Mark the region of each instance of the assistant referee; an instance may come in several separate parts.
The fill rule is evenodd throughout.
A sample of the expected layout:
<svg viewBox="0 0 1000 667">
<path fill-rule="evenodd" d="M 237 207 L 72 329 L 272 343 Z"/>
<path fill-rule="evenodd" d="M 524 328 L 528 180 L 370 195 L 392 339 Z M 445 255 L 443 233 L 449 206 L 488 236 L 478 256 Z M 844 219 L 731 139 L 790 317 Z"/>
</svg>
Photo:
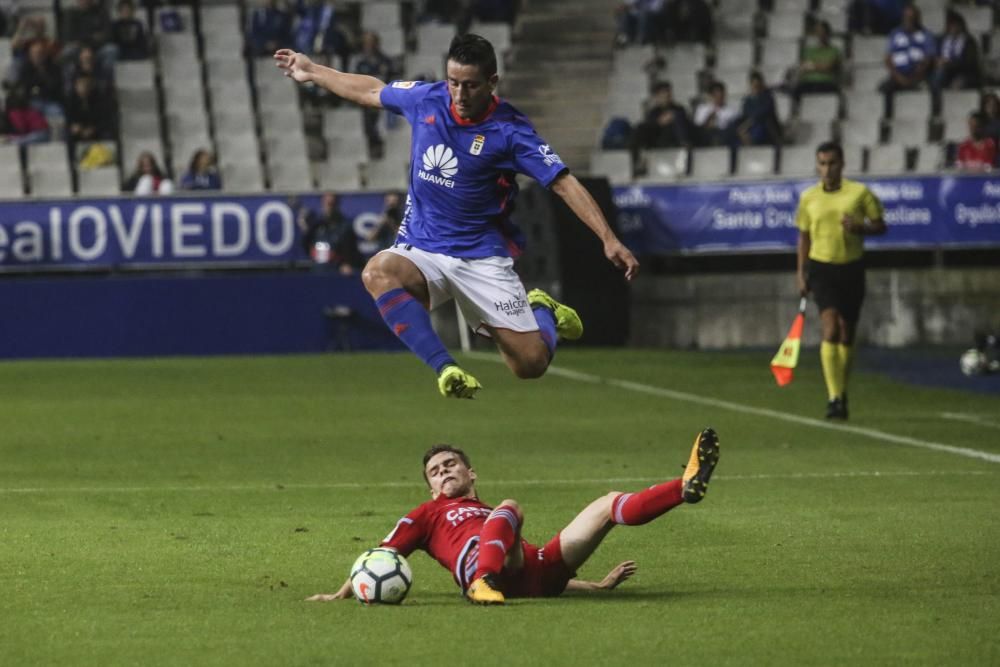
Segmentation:
<svg viewBox="0 0 1000 667">
<path fill-rule="evenodd" d="M 848 419 L 847 388 L 856 327 L 865 293 L 865 277 L 863 236 L 884 234 L 886 230 L 882 203 L 864 184 L 843 178 L 844 159 L 842 147 L 833 141 L 817 146 L 816 161 L 820 182 L 801 193 L 796 219 L 799 234 L 797 258 L 797 286 L 802 296 L 812 293 L 819 309 L 822 326 L 821 363 L 829 397 L 826 415 L 827 419 Z"/>
</svg>

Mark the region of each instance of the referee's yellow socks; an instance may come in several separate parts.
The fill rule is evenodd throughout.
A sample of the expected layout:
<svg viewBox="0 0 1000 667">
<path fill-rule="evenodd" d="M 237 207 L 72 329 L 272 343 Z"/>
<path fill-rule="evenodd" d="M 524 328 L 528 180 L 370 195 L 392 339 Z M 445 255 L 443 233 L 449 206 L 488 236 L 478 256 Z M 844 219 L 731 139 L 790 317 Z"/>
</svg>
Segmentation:
<svg viewBox="0 0 1000 667">
<path fill-rule="evenodd" d="M 853 362 L 854 350 L 853 345 L 836 344 L 837 352 L 840 365 L 842 372 L 842 379 L 841 388 L 845 393 Z"/>
<path fill-rule="evenodd" d="M 822 341 L 820 348 L 820 352 L 822 368 L 825 382 L 827 387 L 829 399 L 832 400 L 841 396 L 844 390 L 845 376 L 844 366 L 841 361 L 841 357 L 838 348 L 843 346 L 830 342 Z"/>
</svg>

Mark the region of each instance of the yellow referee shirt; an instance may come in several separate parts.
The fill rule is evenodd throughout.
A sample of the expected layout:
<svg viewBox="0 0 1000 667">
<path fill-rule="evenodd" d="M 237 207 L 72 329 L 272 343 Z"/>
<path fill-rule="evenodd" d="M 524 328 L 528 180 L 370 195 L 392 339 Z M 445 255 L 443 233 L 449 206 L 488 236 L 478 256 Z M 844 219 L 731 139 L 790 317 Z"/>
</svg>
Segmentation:
<svg viewBox="0 0 1000 667">
<path fill-rule="evenodd" d="M 847 232 L 843 229 L 842 220 L 845 215 L 849 215 L 856 221 L 883 219 L 883 206 L 876 196 L 862 183 L 842 178 L 840 188 L 832 193 L 824 190 L 821 182 L 804 191 L 800 197 L 796 218 L 796 225 L 800 230 L 809 234 L 811 243 L 808 257 L 819 262 L 842 264 L 858 260 L 863 256 L 863 240 L 861 235 Z"/>
</svg>

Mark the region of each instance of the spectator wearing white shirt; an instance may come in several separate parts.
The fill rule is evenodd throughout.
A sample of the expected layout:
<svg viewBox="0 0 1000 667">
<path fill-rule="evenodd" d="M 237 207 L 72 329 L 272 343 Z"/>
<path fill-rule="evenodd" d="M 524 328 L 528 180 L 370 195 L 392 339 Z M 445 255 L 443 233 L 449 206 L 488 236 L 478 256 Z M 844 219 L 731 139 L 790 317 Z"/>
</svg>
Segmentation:
<svg viewBox="0 0 1000 667">
<path fill-rule="evenodd" d="M 740 116 L 740 109 L 727 105 L 725 85 L 715 80 L 708 88 L 709 99 L 701 103 L 696 107 L 694 115 L 694 122 L 698 130 L 698 144 L 704 146 L 730 145 L 735 140 L 735 125 Z"/>
</svg>

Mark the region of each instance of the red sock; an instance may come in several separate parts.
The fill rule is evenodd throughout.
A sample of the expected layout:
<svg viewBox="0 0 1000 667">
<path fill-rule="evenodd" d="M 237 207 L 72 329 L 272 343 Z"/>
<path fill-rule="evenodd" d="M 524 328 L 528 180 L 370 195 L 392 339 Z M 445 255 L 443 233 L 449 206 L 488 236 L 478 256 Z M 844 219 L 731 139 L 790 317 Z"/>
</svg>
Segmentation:
<svg viewBox="0 0 1000 667">
<path fill-rule="evenodd" d="M 615 498 L 612 505 L 611 518 L 614 523 L 626 525 L 639 525 L 644 524 L 660 516 L 683 502 L 682 490 L 684 485 L 682 479 L 676 479 L 669 482 L 656 485 L 637 493 L 623 493 Z"/>
<path fill-rule="evenodd" d="M 510 506 L 501 505 L 493 510 L 484 524 L 480 534 L 479 548 L 477 568 L 477 578 L 486 574 L 497 574 L 501 571 L 507 553 L 513 545 L 519 531 L 520 520 L 516 511 Z"/>
</svg>

